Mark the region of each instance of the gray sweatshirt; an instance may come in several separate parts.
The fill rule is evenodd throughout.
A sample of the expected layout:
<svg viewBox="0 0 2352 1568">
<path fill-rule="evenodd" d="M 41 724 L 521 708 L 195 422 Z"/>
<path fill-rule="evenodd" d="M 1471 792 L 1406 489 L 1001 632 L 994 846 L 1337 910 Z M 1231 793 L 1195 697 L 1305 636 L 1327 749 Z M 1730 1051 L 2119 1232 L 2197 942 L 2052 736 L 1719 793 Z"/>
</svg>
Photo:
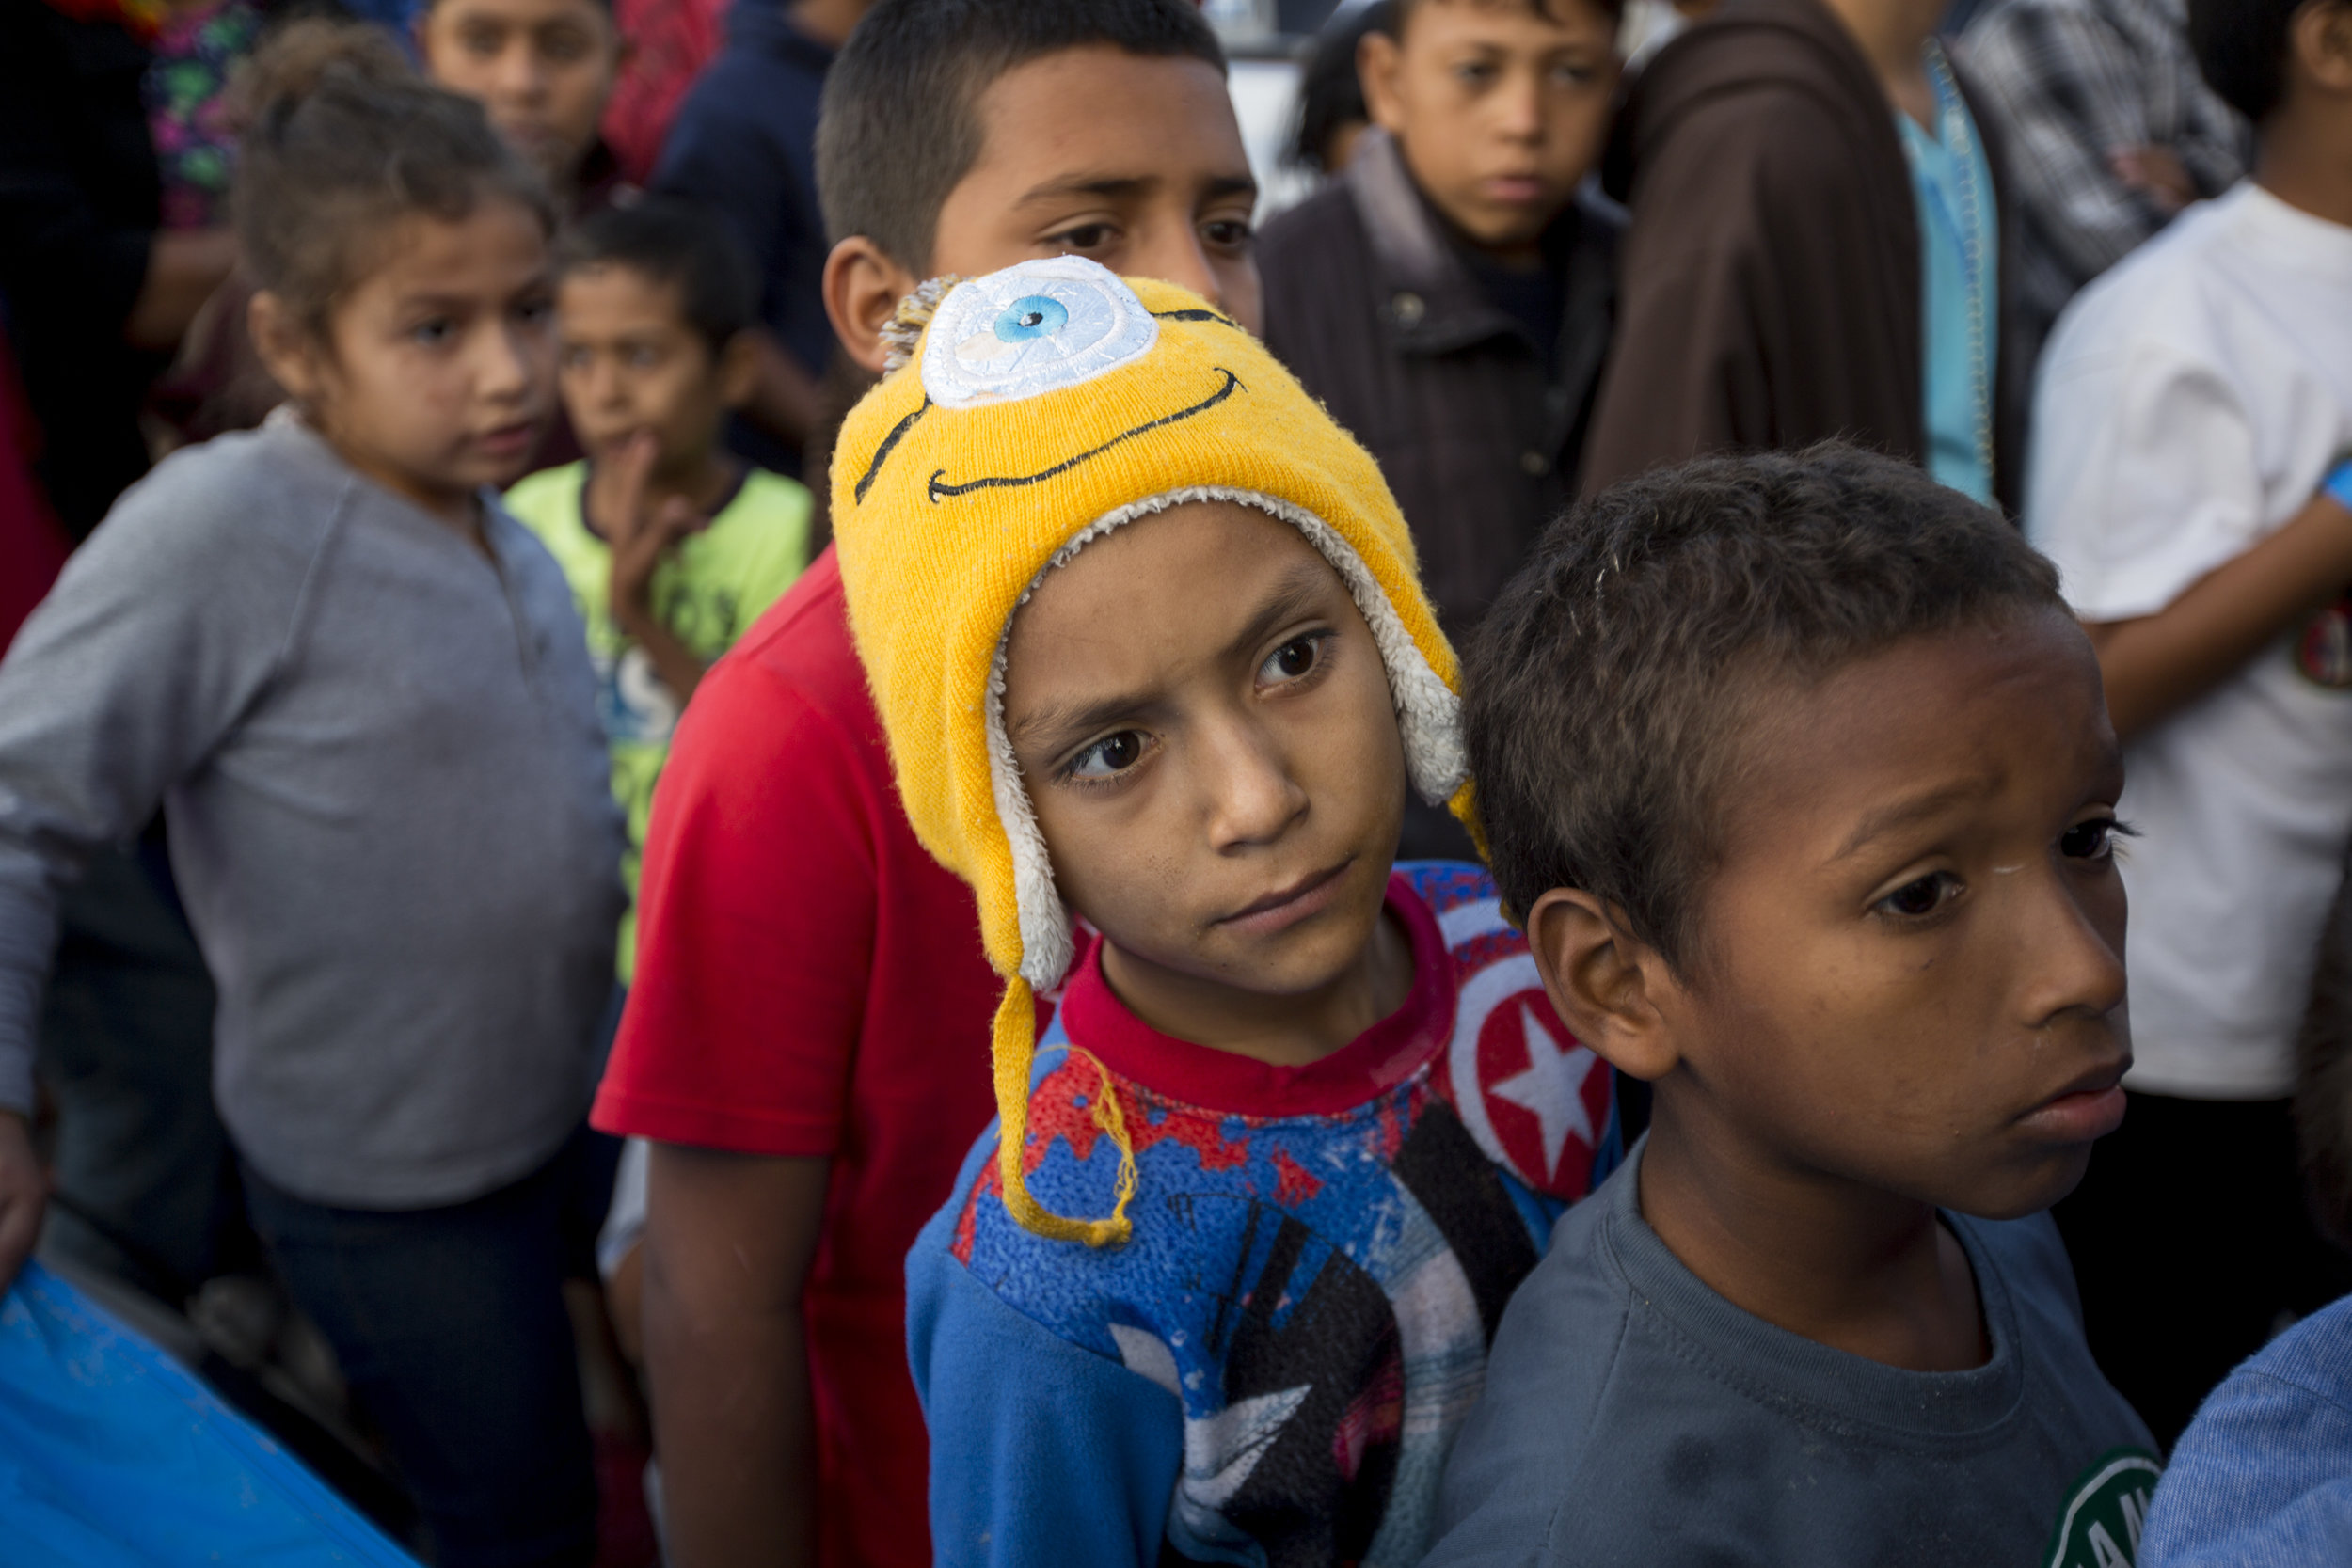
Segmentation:
<svg viewBox="0 0 2352 1568">
<path fill-rule="evenodd" d="M 121 499 L 0 661 L 0 1107 L 27 1108 L 39 1002 L 56 940 L 58 895 L 91 848 L 132 835 L 163 803 L 179 889 L 216 986 L 215 1096 L 238 1149 L 273 1183 L 311 1201 L 368 1209 L 462 1202 L 526 1174 L 557 1149 L 587 1108 L 623 896 L 616 873 L 622 840 L 582 630 L 564 579 L 539 542 L 487 498 L 486 533 L 496 564 L 450 529 L 347 467 L 317 436 L 282 414 L 264 428 L 176 454 Z"/>
</svg>

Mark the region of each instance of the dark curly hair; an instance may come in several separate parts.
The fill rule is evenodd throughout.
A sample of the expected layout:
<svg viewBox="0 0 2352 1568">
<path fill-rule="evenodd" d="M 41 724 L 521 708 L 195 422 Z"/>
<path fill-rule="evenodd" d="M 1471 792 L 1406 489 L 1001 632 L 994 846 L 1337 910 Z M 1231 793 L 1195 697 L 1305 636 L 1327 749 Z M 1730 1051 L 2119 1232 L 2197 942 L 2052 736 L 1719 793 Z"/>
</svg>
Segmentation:
<svg viewBox="0 0 2352 1568">
<path fill-rule="evenodd" d="M 1907 464 L 1836 442 L 1798 452 L 1708 458 L 1653 472 L 1609 489 L 1558 519 L 1486 615 L 1467 659 L 1468 736 L 1479 808 L 1505 905 L 1522 914 L 1549 889 L 1574 888 L 1597 897 L 1627 931 L 1681 971 L 1695 946 L 1697 896 L 1722 855 L 1722 803 L 1739 770 L 1743 737 L 1758 709 L 1785 681 L 1812 682 L 1904 639 L 2064 608 L 2056 569 L 1998 515 Z"/>
</svg>

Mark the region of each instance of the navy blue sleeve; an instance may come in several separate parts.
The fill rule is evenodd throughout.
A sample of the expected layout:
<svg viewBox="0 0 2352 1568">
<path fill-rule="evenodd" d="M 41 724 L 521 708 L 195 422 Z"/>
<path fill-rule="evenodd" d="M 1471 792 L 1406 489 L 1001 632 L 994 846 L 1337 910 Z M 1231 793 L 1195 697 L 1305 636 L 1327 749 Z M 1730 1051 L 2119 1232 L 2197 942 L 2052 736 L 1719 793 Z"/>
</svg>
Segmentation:
<svg viewBox="0 0 2352 1568">
<path fill-rule="evenodd" d="M 1058 1338 L 989 1291 L 949 1251 L 951 1240 L 977 1160 L 995 1147 L 992 1129 L 949 1202 L 920 1236 L 908 1259 L 908 1325 L 912 1372 L 930 1433 L 930 1529 L 937 1568 L 1009 1568 L 1082 1563 L 1097 1568 L 1156 1564 L 1184 1452 L 1184 1411 L 1174 1393 L 1118 1363 Z"/>
<path fill-rule="evenodd" d="M 794 275 L 805 271 L 803 253 L 815 245 L 821 258 L 822 235 L 815 232 L 817 203 L 791 149 L 779 138 L 771 122 L 743 100 L 757 85 L 749 72 L 737 73 L 724 55 L 689 95 L 667 136 L 650 185 L 658 193 L 691 198 L 724 215 L 737 228 L 763 279 L 762 317 L 786 337 L 787 291 L 812 281 Z"/>
<path fill-rule="evenodd" d="M 739 112 L 723 89 L 726 82 L 715 72 L 691 93 L 671 128 L 650 183 L 655 192 L 691 198 L 725 214 L 737 227 L 764 277 L 771 275 L 781 244 L 778 220 L 793 180 L 787 161 L 755 116 Z"/>
</svg>

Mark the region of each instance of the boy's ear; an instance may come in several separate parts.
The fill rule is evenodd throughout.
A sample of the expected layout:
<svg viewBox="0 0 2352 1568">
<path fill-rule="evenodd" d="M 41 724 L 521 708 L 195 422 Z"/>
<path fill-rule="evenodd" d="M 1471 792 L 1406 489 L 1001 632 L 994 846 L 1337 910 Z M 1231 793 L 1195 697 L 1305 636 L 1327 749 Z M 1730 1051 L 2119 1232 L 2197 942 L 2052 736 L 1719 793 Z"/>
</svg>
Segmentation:
<svg viewBox="0 0 2352 1568">
<path fill-rule="evenodd" d="M 2322 0 L 2302 7 L 2290 23 L 2290 50 L 2301 71 L 2319 87 L 2333 95 L 2352 94 L 2352 0 Z"/>
<path fill-rule="evenodd" d="M 822 275 L 822 295 L 831 325 L 850 358 L 877 377 L 882 373 L 886 351 L 881 330 L 889 323 L 900 301 L 922 282 L 869 238 L 855 234 L 839 242 L 829 254 Z"/>
<path fill-rule="evenodd" d="M 1396 83 L 1401 70 L 1402 55 L 1400 40 L 1376 28 L 1366 33 L 1359 42 L 1357 62 L 1359 83 L 1372 121 L 1394 135 L 1401 130 L 1404 112 Z"/>
<path fill-rule="evenodd" d="M 274 380 L 298 404 L 316 397 L 319 383 L 318 346 L 311 334 L 279 296 L 266 290 L 254 293 L 248 306 L 248 333 L 260 359 Z"/>
<path fill-rule="evenodd" d="M 735 333 L 720 349 L 713 361 L 722 405 L 732 412 L 739 410 L 751 400 L 756 388 L 759 371 L 759 343 L 756 330 L 749 329 Z"/>
<path fill-rule="evenodd" d="M 1548 891 L 1535 901 L 1524 927 L 1549 998 L 1579 1040 L 1620 1070 L 1647 1082 L 1662 1078 L 1676 1066 L 1679 1056 L 1659 1005 L 1659 989 L 1675 984 L 1661 955 L 1623 934 L 1597 899 L 1585 893 L 1565 888 Z"/>
</svg>

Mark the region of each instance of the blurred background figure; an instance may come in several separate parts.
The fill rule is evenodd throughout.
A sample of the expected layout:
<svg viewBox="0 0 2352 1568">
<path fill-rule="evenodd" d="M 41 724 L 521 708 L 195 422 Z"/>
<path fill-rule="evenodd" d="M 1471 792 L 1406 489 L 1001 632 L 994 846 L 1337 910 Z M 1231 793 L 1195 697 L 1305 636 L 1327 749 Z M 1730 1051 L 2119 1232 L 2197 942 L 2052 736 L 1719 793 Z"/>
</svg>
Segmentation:
<svg viewBox="0 0 2352 1568">
<path fill-rule="evenodd" d="M 1944 0 L 1731 0 L 1714 16 L 1667 44 L 1632 85 L 1609 158 L 1609 185 L 1633 214 L 1623 251 L 1620 323 L 1581 473 L 1586 494 L 1656 466 L 1727 449 L 1788 449 L 1840 436 L 1920 464 L 1947 485 L 2013 507 L 2020 478 L 2024 388 L 2014 356 L 2000 353 L 2015 269 L 2004 261 L 2002 149 L 1934 37 Z"/>
<path fill-rule="evenodd" d="M 200 188 L 182 183 L 181 214 L 205 220 L 199 228 L 167 228 L 164 182 L 151 131 L 147 81 L 152 42 L 171 11 L 125 0 L 0 0 L 0 301 L 41 443 L 35 469 L 56 515 L 75 540 L 87 534 L 121 490 L 146 471 L 149 460 L 139 415 L 149 387 L 233 261 L 233 241 Z"/>
<path fill-rule="evenodd" d="M 1340 13 L 1313 38 L 1303 55 L 1295 89 L 1296 104 L 1294 128 L 1285 158 L 1293 166 L 1324 178 L 1335 177 L 1348 165 L 1361 132 L 1372 122 L 1357 67 L 1361 41 L 1368 32 L 1391 33 L 1394 0 L 1379 0 Z"/>
<path fill-rule="evenodd" d="M 691 86 L 723 44 L 726 0 L 616 0 L 614 17 L 626 48 L 603 122 L 603 137 L 613 152 L 624 179 L 639 186 L 649 182 L 673 121 Z"/>
<path fill-rule="evenodd" d="M 1638 73 L 1657 52 L 1694 23 L 1713 14 L 1721 0 L 1629 0 L 1619 43 L 1626 58 L 1625 70 L 1629 77 Z"/>
<path fill-rule="evenodd" d="M 482 102 L 498 132 L 541 171 L 565 215 L 574 217 L 606 204 L 620 182 L 619 166 L 598 132 L 624 55 L 609 0 L 427 0 L 415 22 L 417 45 L 428 77 L 440 86 Z"/>
<path fill-rule="evenodd" d="M 825 419 L 819 387 L 834 351 L 819 280 L 829 247 L 816 193 L 815 149 L 818 106 L 826 71 L 871 0 L 739 0 L 727 16 L 725 46 L 688 93 L 669 129 L 652 188 L 703 202 L 735 223 L 763 278 L 756 378 L 737 424 L 737 449 L 772 471 L 799 477 L 803 450 Z"/>
<path fill-rule="evenodd" d="M 2000 122 L 2018 217 L 2016 240 L 2018 315 L 2011 347 L 2031 364 L 2060 311 L 2077 291 L 2155 233 L 2192 201 L 2220 195 L 2246 172 L 2249 127 L 2203 81 L 2188 43 L 2186 0 L 1996 0 L 1978 13 L 1956 47 L 1987 117 Z"/>
</svg>

